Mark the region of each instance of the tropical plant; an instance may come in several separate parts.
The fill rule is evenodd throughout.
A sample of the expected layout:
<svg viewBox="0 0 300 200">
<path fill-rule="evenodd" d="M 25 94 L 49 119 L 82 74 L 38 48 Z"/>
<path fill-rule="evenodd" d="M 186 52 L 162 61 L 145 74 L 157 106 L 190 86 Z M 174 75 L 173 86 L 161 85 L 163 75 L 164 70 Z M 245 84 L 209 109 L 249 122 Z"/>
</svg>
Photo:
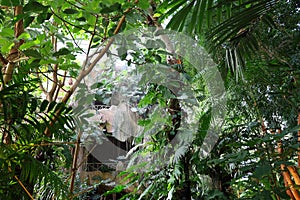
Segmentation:
<svg viewBox="0 0 300 200">
<path fill-rule="evenodd" d="M 70 116 L 71 110 L 67 106 L 72 95 L 81 82 L 92 70 L 107 51 L 113 40 L 110 37 L 127 27 L 143 24 L 144 17 L 142 9 L 149 7 L 148 1 L 131 2 L 119 1 L 94 1 L 90 2 L 68 1 L 33 1 L 2 0 L 0 10 L 1 48 L 0 57 L 2 73 L 1 91 L 3 95 L 1 101 L 2 112 L 1 127 L 3 126 L 2 137 L 2 143 L 3 151 L 1 163 L 3 167 L 1 174 L 7 173 L 2 182 L 4 190 L 0 190 L 5 198 L 13 198 L 12 190 L 16 191 L 19 196 L 14 198 L 58 198 L 65 199 L 68 194 L 70 199 L 76 196 L 73 191 L 82 192 L 75 189 L 76 171 L 80 165 L 77 161 L 78 151 L 80 144 L 80 133 L 76 139 L 73 120 Z M 71 167 L 69 166 L 72 159 L 72 174 L 66 173 L 66 169 Z M 73 158 L 69 158 L 72 147 L 75 147 Z M 10 190 L 6 190 L 8 187 L 7 183 L 13 184 Z M 66 183 L 61 180 L 68 176 Z M 87 44 L 83 44 L 82 40 L 88 40 Z M 84 57 L 75 57 L 83 53 Z M 87 105 L 94 99 L 88 99 Z M 69 183 L 71 189 L 67 189 Z"/>
<path fill-rule="evenodd" d="M 108 97 L 117 81 L 108 79 L 93 86 L 99 93 L 86 95 L 86 87 L 81 83 L 93 70 L 104 56 L 113 54 L 109 49 L 116 40 L 112 38 L 115 34 L 132 28 L 154 26 L 161 28 L 162 24 L 167 23 L 167 28 L 188 34 L 205 47 L 211 53 L 221 72 L 228 92 L 228 111 L 218 143 L 208 157 L 200 159 L 199 154 L 212 117 L 207 100 L 208 92 L 204 81 L 188 61 L 167 52 L 153 48 L 138 48 L 131 50 L 131 59 L 127 57 L 129 51 L 121 44 L 115 56 L 131 65 L 136 65 L 144 79 L 140 82 L 139 89 L 143 91 L 137 95 L 129 94 L 138 100 L 135 106 L 144 115 L 139 123 L 147 129 L 163 124 L 148 141 L 144 142 L 145 134 L 135 140 L 143 144 L 145 148 L 135 151 L 136 156 L 155 152 L 167 145 L 177 132 L 183 111 L 173 93 L 164 86 L 148 83 L 149 71 L 144 65 L 151 63 L 155 66 L 165 65 L 183 75 L 195 93 L 203 111 L 198 118 L 198 127 L 191 145 L 178 150 L 167 165 L 159 171 L 154 168 L 143 173 L 135 172 L 144 165 L 133 166 L 120 175 L 127 175 L 128 185 L 118 186 L 106 194 L 122 192 L 127 186 L 138 185 L 137 189 L 123 197 L 135 199 L 183 199 L 298 199 L 300 182 L 298 169 L 299 133 L 300 116 L 299 110 L 299 2 L 291 0 L 199 0 L 185 1 L 181 0 L 161 1 L 157 0 L 123 1 L 97 1 L 60 0 L 56 1 L 34 0 L 2 0 L 0 5 L 0 61 L 1 65 L 0 112 L 1 141 L 0 150 L 1 179 L 0 184 L 0 199 L 47 199 L 54 198 L 61 199 L 86 197 L 100 198 L 98 194 L 87 194 L 93 187 L 83 187 L 77 175 L 77 169 L 83 164 L 78 162 L 78 154 L 81 143 L 81 128 L 78 135 L 75 130 L 74 121 L 86 121 L 85 108 L 79 107 L 72 111 L 67 104 L 76 102 L 88 106 L 95 101 L 108 101 Z M 163 116 L 157 111 L 143 112 L 150 107 L 158 107 L 163 110 L 170 110 Z M 153 41 L 150 36 L 149 42 L 143 46 L 165 45 L 163 41 Z M 76 88 L 78 92 L 77 98 L 73 98 Z"/>
<path fill-rule="evenodd" d="M 203 44 L 207 44 L 208 49 L 214 54 L 215 61 L 219 63 L 221 71 L 223 71 L 229 95 L 228 116 L 224 130 L 207 166 L 207 171 L 215 182 L 216 188 L 229 198 L 265 198 L 284 199 L 289 197 L 294 200 L 300 197 L 297 191 L 299 176 L 295 167 L 298 143 L 296 139 L 298 128 L 297 124 L 299 101 L 298 65 L 295 61 L 299 59 L 299 44 L 298 40 L 299 30 L 299 4 L 294 1 L 171 1 L 161 4 L 157 15 L 162 15 L 162 20 L 172 16 L 168 26 L 191 34 L 196 33 L 195 37 Z M 202 13 L 200 18 L 197 12 Z M 207 26 L 203 21 L 208 21 Z M 192 21 L 200 23 L 189 23 Z"/>
<path fill-rule="evenodd" d="M 65 169 L 69 168 L 71 163 L 71 154 L 68 143 L 74 134 L 74 125 L 71 115 L 71 109 L 67 107 L 62 103 L 49 102 L 45 100 L 35 97 L 32 93 L 38 88 L 38 80 L 30 78 L 25 72 L 27 67 L 23 65 L 21 71 L 17 76 L 13 76 L 13 80 L 5 85 L 2 77 L 2 89 L 0 93 L 1 111 L 1 130 L 2 134 L 1 139 L 1 188 L 0 192 L 1 198 L 12 199 L 18 198 L 21 199 L 28 196 L 32 198 L 34 194 L 40 196 L 39 192 L 44 193 L 42 196 L 61 196 L 66 198 L 68 195 L 66 188 L 67 187 L 62 181 L 60 177 Z M 47 127 L 53 134 L 53 138 L 48 137 L 43 133 Z M 61 114 L 54 123 L 53 118 L 57 110 L 61 110 Z M 52 121 L 53 125 L 49 126 Z"/>
</svg>

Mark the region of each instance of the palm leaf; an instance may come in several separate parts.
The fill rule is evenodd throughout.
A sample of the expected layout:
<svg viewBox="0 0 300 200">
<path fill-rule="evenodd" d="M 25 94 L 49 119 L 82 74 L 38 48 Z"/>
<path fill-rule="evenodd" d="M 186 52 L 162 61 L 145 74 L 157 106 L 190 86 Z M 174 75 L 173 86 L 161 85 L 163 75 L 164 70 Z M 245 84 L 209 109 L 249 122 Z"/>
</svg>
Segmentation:
<svg viewBox="0 0 300 200">
<path fill-rule="evenodd" d="M 46 185 L 51 186 L 52 190 L 56 197 L 65 198 L 67 198 L 68 194 L 68 189 L 61 178 L 55 173 L 46 165 L 38 161 L 32 157 L 27 155 L 26 154 L 26 158 L 24 158 L 24 162 L 22 164 L 22 169 L 21 178 L 24 180 L 29 180 L 29 182 L 34 183 L 40 186 L 40 188 L 47 188 Z M 38 189 L 36 189 L 40 192 L 43 192 Z"/>
<path fill-rule="evenodd" d="M 210 52 L 216 55 L 219 50 L 226 52 L 226 59 L 227 66 L 232 72 L 240 74 L 242 72 L 241 67 L 245 66 L 244 57 L 252 54 L 258 50 L 258 38 L 256 33 L 255 33 L 259 23 L 264 23 L 271 27 L 275 26 L 271 16 L 268 15 L 279 1 L 277 0 L 220 0 L 216 1 L 210 0 L 196 0 L 188 2 L 178 1 L 173 0 L 163 4 L 159 9 L 169 10 L 162 16 L 162 20 L 172 17 L 167 26 L 167 27 L 177 31 L 184 31 L 188 34 L 195 34 L 199 36 L 205 35 L 208 42 L 208 48 Z"/>
<path fill-rule="evenodd" d="M 174 15 L 168 24 L 167 27 L 168 28 L 177 29 L 175 30 L 182 31 L 183 29 L 184 24 L 185 26 L 185 21 L 189 13 L 189 12 L 193 7 L 194 1 L 190 2 L 192 3 L 187 4 Z"/>
</svg>

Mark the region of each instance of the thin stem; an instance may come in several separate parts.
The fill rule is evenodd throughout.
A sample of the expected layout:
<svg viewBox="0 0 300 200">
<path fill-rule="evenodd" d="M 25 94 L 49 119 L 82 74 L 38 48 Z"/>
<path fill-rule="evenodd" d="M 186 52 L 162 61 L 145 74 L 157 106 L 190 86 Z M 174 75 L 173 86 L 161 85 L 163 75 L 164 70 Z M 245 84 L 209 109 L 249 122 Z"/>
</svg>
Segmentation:
<svg viewBox="0 0 300 200">
<path fill-rule="evenodd" d="M 66 91 L 63 87 L 65 86 L 66 74 L 67 76 L 67 71 L 65 71 L 63 76 L 63 80 L 61 84 L 60 82 L 58 88 L 56 91 L 54 98 L 55 102 L 57 100 L 60 90 L 61 89 L 66 92 Z"/>
<path fill-rule="evenodd" d="M 53 100 L 53 96 L 57 88 L 58 84 L 57 69 L 58 71 L 58 64 L 56 64 L 54 65 L 53 74 L 53 82 L 52 87 L 47 96 L 49 102 L 52 102 Z"/>
<path fill-rule="evenodd" d="M 94 33 L 90 31 L 82 28 L 82 27 L 76 25 L 72 23 L 65 20 L 57 14 L 55 13 L 53 9 L 51 9 L 51 11 L 53 14 L 54 15 L 61 20 L 66 23 L 72 26 L 80 29 L 83 30 L 88 33 L 92 34 Z"/>
<path fill-rule="evenodd" d="M 89 57 L 89 55 L 91 48 L 92 43 L 96 32 L 96 25 L 98 21 L 98 17 L 97 15 L 95 22 L 93 33 L 89 42 L 88 49 L 87 50 L 85 62 L 83 64 L 83 68 L 84 68 L 88 61 Z"/>
<path fill-rule="evenodd" d="M 33 197 L 24 185 L 19 178 L 15 175 L 14 176 L 14 177 L 23 189 L 29 197 L 31 200 L 35 200 L 34 199 Z M 12 172 L 11 168 L 9 166 L 8 171 L 11 172 Z"/>
<path fill-rule="evenodd" d="M 73 195 L 75 179 L 77 170 L 77 163 L 80 147 L 80 143 L 82 132 L 80 132 L 77 137 L 77 143 L 76 141 L 75 151 L 73 156 L 72 173 L 70 188 L 70 200 L 74 199 L 73 198 Z"/>
<path fill-rule="evenodd" d="M 298 128 L 298 144 L 300 144 L 300 110 L 299 108 L 298 115 L 298 123 L 297 123 L 299 127 Z M 298 168 L 300 168 L 300 146 L 298 149 Z"/>
<path fill-rule="evenodd" d="M 63 23 L 65 26 L 73 41 L 77 47 L 78 48 L 85 54 L 87 53 L 77 44 L 77 43 L 73 35 L 69 29 L 66 23 L 67 22 L 63 22 Z"/>
<path fill-rule="evenodd" d="M 93 151 L 97 146 L 98 145 L 94 145 L 91 149 L 91 150 L 88 151 L 88 152 L 82 160 L 77 166 L 77 169 L 79 169 L 85 162 L 88 158 L 88 157 Z M 67 182 L 73 175 L 73 171 L 70 176 L 67 178 L 65 182 Z"/>
<path fill-rule="evenodd" d="M 24 190 L 30 198 L 30 199 L 34 200 L 33 196 L 31 195 L 29 191 L 28 191 L 24 185 L 15 174 L 14 177 Z"/>
<path fill-rule="evenodd" d="M 39 81 L 39 86 L 43 93 L 46 94 L 47 94 L 47 92 L 43 85 L 41 81 Z M 38 72 L 36 72 L 37 78 L 40 79 L 40 76 Z"/>
</svg>

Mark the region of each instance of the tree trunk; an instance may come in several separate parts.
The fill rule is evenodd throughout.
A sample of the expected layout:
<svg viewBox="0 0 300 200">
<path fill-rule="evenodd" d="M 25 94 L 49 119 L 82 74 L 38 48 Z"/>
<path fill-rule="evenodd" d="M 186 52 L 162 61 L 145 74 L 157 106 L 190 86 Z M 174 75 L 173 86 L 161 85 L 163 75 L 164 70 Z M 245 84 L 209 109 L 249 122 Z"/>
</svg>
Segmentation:
<svg viewBox="0 0 300 200">
<path fill-rule="evenodd" d="M 183 200 L 191 200 L 192 196 L 191 195 L 191 189 L 190 172 L 190 159 L 191 155 L 190 154 L 190 149 L 183 158 L 184 164 L 184 178 L 185 176 L 184 185 L 184 195 Z"/>
<path fill-rule="evenodd" d="M 298 128 L 298 144 L 300 144 L 300 109 L 299 107 L 298 114 L 298 123 L 297 123 L 299 127 Z M 298 149 L 298 168 L 300 168 L 300 146 Z"/>
</svg>

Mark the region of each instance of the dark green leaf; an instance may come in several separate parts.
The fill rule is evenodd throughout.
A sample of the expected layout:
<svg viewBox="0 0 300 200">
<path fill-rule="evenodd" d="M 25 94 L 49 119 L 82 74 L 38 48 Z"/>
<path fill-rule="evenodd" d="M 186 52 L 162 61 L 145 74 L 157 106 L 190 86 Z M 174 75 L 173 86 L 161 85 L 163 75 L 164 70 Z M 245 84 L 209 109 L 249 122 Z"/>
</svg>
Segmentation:
<svg viewBox="0 0 300 200">
<path fill-rule="evenodd" d="M 81 17 L 76 19 L 78 21 L 85 21 L 83 22 L 87 21 L 85 17 Z"/>
<path fill-rule="evenodd" d="M 57 112 L 58 110 L 62 111 L 65 107 L 65 103 L 61 102 L 57 104 L 56 104 L 54 112 Z"/>
<path fill-rule="evenodd" d="M 38 58 L 34 60 L 30 63 L 30 67 L 34 68 L 40 66 L 40 63 L 41 59 L 38 59 Z"/>
<path fill-rule="evenodd" d="M 63 55 L 67 55 L 71 53 L 71 51 L 70 51 L 66 48 L 60 48 L 62 49 L 58 49 L 60 50 L 56 52 L 52 55 L 57 57 Z"/>
<path fill-rule="evenodd" d="M 43 5 L 40 3 L 36 1 L 30 1 L 24 6 L 23 11 L 26 12 L 47 12 L 48 8 L 48 7 Z"/>
<path fill-rule="evenodd" d="M 42 13 L 40 13 L 37 18 L 37 22 L 40 24 L 42 24 L 45 20 L 49 20 L 52 15 L 52 13 L 48 13 L 44 12 Z"/>
<path fill-rule="evenodd" d="M 167 26 L 167 28 L 171 28 L 175 30 L 182 31 L 183 27 L 185 23 L 186 18 L 190 11 L 193 6 L 193 4 L 192 2 L 190 3 L 184 7 L 178 12 L 174 15 L 170 21 Z"/>
<path fill-rule="evenodd" d="M 27 16 L 24 20 L 24 28 L 28 27 L 33 21 L 35 18 L 36 17 L 30 16 L 28 18 Z"/>
<path fill-rule="evenodd" d="M 55 106 L 56 106 L 56 102 L 54 101 L 50 103 L 48 107 L 47 112 L 48 112 L 52 111 Z"/>
<path fill-rule="evenodd" d="M 36 111 L 37 107 L 37 103 L 38 103 L 36 99 L 32 99 L 31 101 L 30 112 L 32 113 Z"/>
<path fill-rule="evenodd" d="M 48 100 L 44 100 L 41 105 L 40 108 L 40 112 L 46 111 L 45 110 L 47 107 L 49 103 L 49 101 Z"/>
<path fill-rule="evenodd" d="M 260 179 L 269 174 L 270 174 L 272 169 L 270 165 L 266 164 L 264 165 L 258 166 L 255 170 L 253 176 L 256 178 Z"/>
<path fill-rule="evenodd" d="M 42 57 L 40 53 L 36 50 L 32 49 L 29 49 L 22 52 L 27 56 L 37 58 L 41 58 Z"/>
<path fill-rule="evenodd" d="M 102 39 L 100 37 L 96 37 L 94 38 L 93 39 L 94 44 L 95 43 L 100 41 Z"/>
<path fill-rule="evenodd" d="M 117 3 L 114 4 L 108 7 L 107 6 L 103 6 L 102 10 L 99 12 L 104 13 L 110 13 L 116 11 L 117 11 L 121 8 L 121 4 Z"/>
<path fill-rule="evenodd" d="M 63 12 L 63 13 L 68 14 L 74 14 L 78 13 L 78 11 L 74 9 L 65 9 Z"/>
<path fill-rule="evenodd" d="M 160 64 L 162 60 L 161 56 L 157 55 L 154 55 L 155 60 L 157 60 Z"/>
</svg>

